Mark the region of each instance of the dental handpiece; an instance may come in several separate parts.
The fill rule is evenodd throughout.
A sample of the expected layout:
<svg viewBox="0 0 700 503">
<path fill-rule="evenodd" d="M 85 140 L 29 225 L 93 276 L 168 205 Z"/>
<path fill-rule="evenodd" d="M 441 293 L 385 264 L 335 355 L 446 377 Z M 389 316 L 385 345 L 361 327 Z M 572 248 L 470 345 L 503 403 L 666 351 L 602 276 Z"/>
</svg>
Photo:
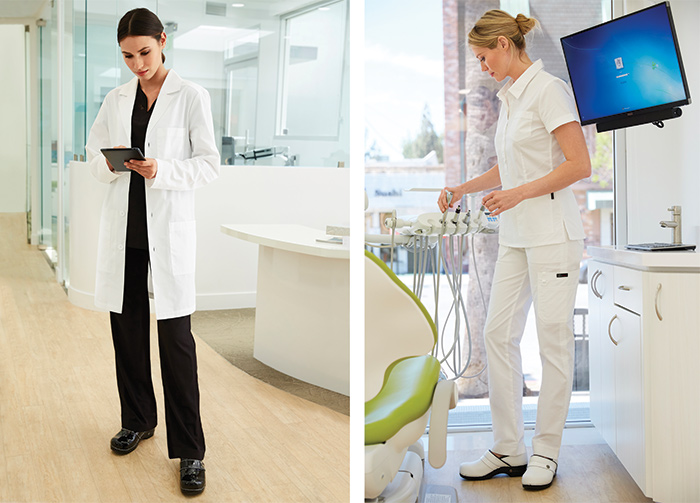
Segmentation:
<svg viewBox="0 0 700 503">
<path fill-rule="evenodd" d="M 446 198 L 447 204 L 445 209 L 443 213 L 443 220 L 445 220 L 447 214 L 450 208 L 450 204 L 452 200 L 453 196 L 453 193 L 449 191 L 445 191 Z"/>
<path fill-rule="evenodd" d="M 409 219 L 405 219 L 394 217 L 387 217 L 384 222 L 385 226 L 390 229 L 394 229 L 404 227 L 409 227 L 415 224 L 415 220 Z"/>
<path fill-rule="evenodd" d="M 461 210 L 461 206 L 459 205 L 458 205 L 455 211 L 453 220 L 452 221 L 453 224 L 457 225 L 459 221 L 459 218 Z"/>
<path fill-rule="evenodd" d="M 445 191 L 446 198 L 447 202 L 447 205 L 443 213 L 442 218 L 442 233 L 444 234 L 446 229 L 447 221 L 447 214 L 449 210 L 451 201 L 452 201 L 453 193 L 449 191 Z"/>
<path fill-rule="evenodd" d="M 449 191 L 445 191 L 447 201 L 448 205 L 448 209 L 453 197 L 453 193 Z"/>
</svg>

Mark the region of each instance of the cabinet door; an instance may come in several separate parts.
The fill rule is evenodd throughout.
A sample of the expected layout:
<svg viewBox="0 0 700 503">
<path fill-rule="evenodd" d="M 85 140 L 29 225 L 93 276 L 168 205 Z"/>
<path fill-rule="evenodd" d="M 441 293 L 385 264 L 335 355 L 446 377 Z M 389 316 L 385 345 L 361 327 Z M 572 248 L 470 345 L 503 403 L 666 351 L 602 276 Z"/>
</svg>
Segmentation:
<svg viewBox="0 0 700 503">
<path fill-rule="evenodd" d="M 607 334 L 607 325 L 612 317 L 613 297 L 613 266 L 595 261 L 589 261 L 589 313 L 590 403 L 591 420 L 613 451 L 616 444 L 615 421 L 615 392 L 614 355 L 612 345 Z"/>
<path fill-rule="evenodd" d="M 671 502 L 700 502 L 700 460 L 697 455 L 700 450 L 700 434 L 698 430 L 698 419 L 700 415 L 700 391 L 698 387 L 698 359 L 700 355 L 700 274 L 680 273 L 649 273 L 645 288 L 649 291 L 644 308 L 643 333 L 646 380 L 648 450 L 653 454 L 648 465 L 649 480 L 648 484 L 653 490 L 654 501 Z"/>
<path fill-rule="evenodd" d="M 615 453 L 640 488 L 646 488 L 646 457 L 644 428 L 645 424 L 644 407 L 641 332 L 641 319 L 639 315 L 619 307 L 615 306 L 609 327 L 609 339 L 614 352 L 616 440 Z"/>
</svg>

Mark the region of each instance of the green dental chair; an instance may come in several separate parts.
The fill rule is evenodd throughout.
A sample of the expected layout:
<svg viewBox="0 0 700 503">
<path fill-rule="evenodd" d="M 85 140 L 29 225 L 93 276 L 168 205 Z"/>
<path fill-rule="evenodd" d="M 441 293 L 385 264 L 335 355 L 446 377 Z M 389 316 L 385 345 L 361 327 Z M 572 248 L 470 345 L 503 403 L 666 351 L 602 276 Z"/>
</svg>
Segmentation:
<svg viewBox="0 0 700 503">
<path fill-rule="evenodd" d="M 430 316 L 421 302 L 381 260 L 369 252 L 365 252 L 365 499 L 391 503 L 398 502 L 413 503 L 417 500 L 423 475 L 424 449 L 421 440 L 430 416 L 429 449 L 429 463 L 436 468 L 443 466 L 446 458 L 446 435 L 448 411 L 456 406 L 457 390 L 454 381 L 441 379 L 439 361 L 430 354 L 437 340 L 437 330 Z"/>
</svg>

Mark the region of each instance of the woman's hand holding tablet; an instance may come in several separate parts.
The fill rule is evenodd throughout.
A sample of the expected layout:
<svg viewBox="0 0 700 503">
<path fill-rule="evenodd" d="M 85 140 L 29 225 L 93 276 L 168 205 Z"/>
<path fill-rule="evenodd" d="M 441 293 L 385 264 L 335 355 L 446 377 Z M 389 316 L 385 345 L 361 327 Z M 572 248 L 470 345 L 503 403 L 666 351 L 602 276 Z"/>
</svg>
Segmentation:
<svg viewBox="0 0 700 503">
<path fill-rule="evenodd" d="M 126 161 L 135 160 L 146 161 L 145 157 L 139 148 L 131 148 L 123 146 L 119 146 L 112 148 L 102 148 L 101 151 L 105 157 L 108 165 L 113 172 L 127 172 L 131 170 L 125 166 Z"/>
</svg>

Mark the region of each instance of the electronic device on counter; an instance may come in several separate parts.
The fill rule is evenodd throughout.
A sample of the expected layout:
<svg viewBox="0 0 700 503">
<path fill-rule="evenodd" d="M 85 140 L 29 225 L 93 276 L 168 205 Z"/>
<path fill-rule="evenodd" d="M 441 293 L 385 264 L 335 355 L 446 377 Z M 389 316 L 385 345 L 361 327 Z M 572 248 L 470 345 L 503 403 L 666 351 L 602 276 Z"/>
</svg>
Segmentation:
<svg viewBox="0 0 700 503">
<path fill-rule="evenodd" d="M 690 103 L 691 99 L 669 2 L 663 2 L 653 6 L 561 38 L 561 43 L 582 125 L 595 124 L 599 132 L 648 123 L 663 127 L 663 120 L 679 117 L 682 113 L 679 107 Z"/>
<path fill-rule="evenodd" d="M 646 251 L 691 251 L 696 249 L 696 245 L 681 244 L 661 243 L 644 243 L 640 244 L 629 244 L 624 247 L 631 250 Z"/>
<path fill-rule="evenodd" d="M 147 160 L 139 148 L 102 148 L 101 151 L 107 159 L 116 172 L 128 172 L 130 170 L 124 166 L 124 163 L 130 160 Z"/>
</svg>

